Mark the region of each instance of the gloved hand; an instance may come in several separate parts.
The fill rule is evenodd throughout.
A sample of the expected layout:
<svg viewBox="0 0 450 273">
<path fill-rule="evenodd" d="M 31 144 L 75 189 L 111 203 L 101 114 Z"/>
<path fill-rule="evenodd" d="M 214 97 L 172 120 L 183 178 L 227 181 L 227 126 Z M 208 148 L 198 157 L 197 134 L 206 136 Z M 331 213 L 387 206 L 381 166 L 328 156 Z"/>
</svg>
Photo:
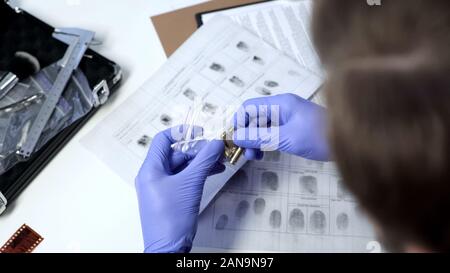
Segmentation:
<svg viewBox="0 0 450 273">
<path fill-rule="evenodd" d="M 191 155 L 173 151 L 171 145 L 175 142 L 171 135 L 171 128 L 155 136 L 147 157 L 141 168 L 135 182 L 138 197 L 145 248 L 145 252 L 190 252 L 196 231 L 200 204 L 204 183 L 207 177 L 224 171 L 225 167 L 220 163 L 224 150 L 223 141 L 212 141 L 205 144 L 196 155 Z"/>
<path fill-rule="evenodd" d="M 261 151 L 272 151 L 276 150 L 299 156 L 308 159 L 320 161 L 325 161 L 329 160 L 329 153 L 325 130 L 326 122 L 324 108 L 293 94 L 284 94 L 275 96 L 252 99 L 246 101 L 235 115 L 235 124 L 236 130 L 233 139 L 235 144 L 246 149 L 245 155 L 247 159 L 253 160 L 262 158 L 263 154 Z"/>
</svg>

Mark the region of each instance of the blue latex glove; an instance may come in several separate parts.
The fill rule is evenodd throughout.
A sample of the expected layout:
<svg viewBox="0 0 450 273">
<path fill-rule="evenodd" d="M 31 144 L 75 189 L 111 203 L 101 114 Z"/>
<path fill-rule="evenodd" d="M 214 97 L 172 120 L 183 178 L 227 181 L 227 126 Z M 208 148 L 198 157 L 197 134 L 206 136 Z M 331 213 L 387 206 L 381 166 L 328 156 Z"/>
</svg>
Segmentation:
<svg viewBox="0 0 450 273">
<path fill-rule="evenodd" d="M 320 161 L 325 161 L 329 160 L 329 152 L 325 131 L 325 109 L 320 106 L 293 94 L 284 94 L 275 96 L 252 99 L 246 101 L 235 116 L 235 125 L 236 129 L 233 140 L 235 144 L 246 149 L 245 155 L 248 160 L 261 159 L 263 155 L 262 151 L 272 151 L 276 150 L 299 156 L 308 159 Z"/>
<path fill-rule="evenodd" d="M 145 247 L 145 252 L 157 252 L 161 253 L 174 252 L 190 252 L 196 231 L 200 204 L 204 183 L 207 177 L 224 171 L 225 167 L 220 163 L 224 150 L 223 141 L 212 141 L 204 145 L 196 155 L 191 155 L 173 151 L 171 145 L 175 142 L 171 135 L 171 129 L 157 134 L 153 140 L 147 157 L 135 181 L 140 210 L 141 222 Z"/>
</svg>

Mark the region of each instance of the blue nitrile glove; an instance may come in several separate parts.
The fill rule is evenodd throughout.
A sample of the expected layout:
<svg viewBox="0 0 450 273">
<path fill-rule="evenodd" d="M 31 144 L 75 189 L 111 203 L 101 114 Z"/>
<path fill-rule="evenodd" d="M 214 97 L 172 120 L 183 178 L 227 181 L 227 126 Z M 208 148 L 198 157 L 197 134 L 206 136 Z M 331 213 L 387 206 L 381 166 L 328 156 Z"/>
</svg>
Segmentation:
<svg viewBox="0 0 450 273">
<path fill-rule="evenodd" d="M 329 153 L 326 135 L 326 126 L 325 109 L 318 105 L 293 94 L 285 94 L 275 96 L 252 99 L 246 101 L 235 115 L 235 124 L 236 130 L 234 135 L 234 139 L 235 144 L 246 149 L 245 155 L 247 159 L 253 160 L 262 158 L 262 151 L 273 151 L 277 150 L 302 157 L 308 159 L 320 161 L 325 161 L 329 160 Z"/>
<path fill-rule="evenodd" d="M 226 169 L 221 162 L 221 158 L 224 152 L 224 146 L 223 141 L 212 141 L 205 144 L 196 155 L 190 155 L 174 151 L 170 146 L 175 142 L 170 129 L 156 135 L 153 141 L 147 157 L 135 181 L 140 210 L 141 222 L 145 247 L 145 252 L 157 252 L 161 253 L 174 252 L 190 252 L 196 231 L 200 204 L 204 183 L 208 176 L 222 172 Z"/>
</svg>

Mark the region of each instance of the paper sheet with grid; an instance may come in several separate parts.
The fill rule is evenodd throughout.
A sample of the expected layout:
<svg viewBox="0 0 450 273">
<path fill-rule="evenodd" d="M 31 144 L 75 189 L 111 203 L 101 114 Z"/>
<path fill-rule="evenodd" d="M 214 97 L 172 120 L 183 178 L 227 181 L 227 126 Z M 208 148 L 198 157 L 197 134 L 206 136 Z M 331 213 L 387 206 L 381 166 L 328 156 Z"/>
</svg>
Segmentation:
<svg viewBox="0 0 450 273">
<path fill-rule="evenodd" d="M 309 98 L 318 90 L 322 83 L 321 77 L 309 70 L 249 31 L 223 16 L 218 16 L 210 21 L 201 28 L 173 54 L 163 67 L 157 72 L 133 95 L 120 106 L 83 139 L 82 143 L 99 158 L 126 181 L 133 185 L 134 179 L 146 155 L 152 137 L 160 131 L 183 123 L 194 98 L 200 98 L 203 103 L 202 114 L 196 121 L 196 125 L 204 127 L 205 133 L 218 128 L 227 120 L 231 120 L 232 114 L 246 99 L 289 92 L 294 93 L 304 98 Z M 201 209 L 205 207 L 228 180 L 246 161 L 242 160 L 235 166 L 227 165 L 227 170 L 223 173 L 209 178 L 205 186 Z"/>
<path fill-rule="evenodd" d="M 237 172 L 220 192 L 217 198 L 201 215 L 195 246 L 199 247 L 238 251 L 313 252 L 367 252 L 374 238 L 372 228 L 360 210 L 357 203 L 343 186 L 342 182 L 333 164 L 310 161 L 276 152 L 267 153 L 262 161 L 250 162 Z"/>
</svg>

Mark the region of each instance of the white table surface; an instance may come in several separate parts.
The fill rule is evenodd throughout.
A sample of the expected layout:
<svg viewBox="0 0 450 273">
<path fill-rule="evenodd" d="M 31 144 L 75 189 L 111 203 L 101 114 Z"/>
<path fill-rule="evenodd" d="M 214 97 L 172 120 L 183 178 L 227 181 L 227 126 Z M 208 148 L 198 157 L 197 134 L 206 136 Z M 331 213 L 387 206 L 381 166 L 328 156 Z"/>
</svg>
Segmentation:
<svg viewBox="0 0 450 273">
<path fill-rule="evenodd" d="M 132 93 L 154 72 L 163 64 L 166 58 L 149 16 L 201 1 L 197 0 L 15 0 L 16 4 L 35 16 L 54 26 L 84 28 L 95 31 L 103 44 L 93 49 L 121 65 L 124 71 L 123 83 L 113 100 L 103 107 L 51 162 L 0 218 L 0 245 L 4 242 L 25 222 L 45 238 L 34 252 L 142 252 L 143 247 L 135 189 L 120 178 L 80 144 L 79 140 L 91 130 Z"/>
</svg>

